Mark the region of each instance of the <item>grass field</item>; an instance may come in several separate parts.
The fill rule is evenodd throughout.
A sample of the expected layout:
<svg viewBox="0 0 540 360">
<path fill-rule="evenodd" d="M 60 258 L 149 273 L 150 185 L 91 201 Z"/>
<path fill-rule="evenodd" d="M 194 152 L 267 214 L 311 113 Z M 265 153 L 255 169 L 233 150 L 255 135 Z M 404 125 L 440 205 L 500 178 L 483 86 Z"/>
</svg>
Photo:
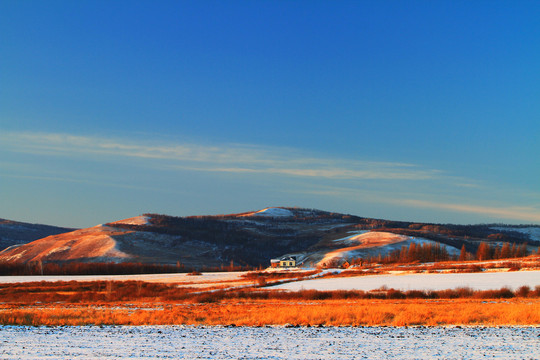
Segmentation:
<svg viewBox="0 0 540 360">
<path fill-rule="evenodd" d="M 230 291 L 199 292 L 197 288 L 180 288 L 170 284 L 148 283 L 137 281 L 117 282 L 98 281 L 94 282 L 71 282 L 6 284 L 0 285 L 0 325 L 222 325 L 255 326 L 292 324 L 305 326 L 330 325 L 372 326 L 377 325 L 399 326 L 420 325 L 540 325 L 540 288 L 522 287 L 514 291 L 506 288 L 497 290 L 479 291 L 464 288 L 438 291 L 417 291 L 379 290 L 374 292 L 354 291 L 319 291 L 311 290 L 290 292 L 259 290 L 255 288 Z"/>
<path fill-rule="evenodd" d="M 265 300 L 209 303 L 129 303 L 49 305 L 14 306 L 0 305 L 0 324 L 9 325 L 193 325 L 225 325 L 248 326 L 281 325 L 288 324 L 306 326 L 358 326 L 463 325 L 540 325 L 540 299 L 526 299 L 518 298 L 506 300 L 496 299 L 490 300 L 468 299 L 420 300 L 323 300 L 306 302 Z"/>
<path fill-rule="evenodd" d="M 334 326 L 487 325 L 540 325 L 540 274 L 538 257 L 530 257 L 518 262 L 477 262 L 391 265 L 387 267 L 349 269 L 345 271 L 301 271 L 297 270 L 276 272 L 205 273 L 201 275 L 175 274 L 87 277 L 5 277 L 0 280 L 0 325 L 216 325 L 261 326 L 269 325 Z M 275 290 L 280 287 L 290 290 Z M 388 283 L 388 279 L 398 283 Z"/>
</svg>

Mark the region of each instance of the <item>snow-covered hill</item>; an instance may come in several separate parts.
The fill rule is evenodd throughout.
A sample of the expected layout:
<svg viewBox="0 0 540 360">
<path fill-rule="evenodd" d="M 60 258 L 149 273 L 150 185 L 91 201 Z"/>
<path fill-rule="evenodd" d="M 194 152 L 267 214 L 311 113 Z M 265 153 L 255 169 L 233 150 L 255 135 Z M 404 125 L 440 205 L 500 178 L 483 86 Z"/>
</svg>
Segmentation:
<svg viewBox="0 0 540 360">
<path fill-rule="evenodd" d="M 59 234 L 71 231 L 74 229 L 38 224 L 33 224 L 2 219 L 0 219 L 0 251 L 8 247 L 15 245 L 25 244 L 45 237 L 51 235 Z"/>
<path fill-rule="evenodd" d="M 68 261 L 97 262 L 135 262 L 176 265 L 180 263 L 187 267 L 203 268 L 234 264 L 267 266 L 270 259 L 292 251 L 304 251 L 315 244 L 334 228 L 355 225 L 339 215 L 320 211 L 309 211 L 310 218 L 305 219 L 306 211 L 283 208 L 266 208 L 259 211 L 235 215 L 191 217 L 183 218 L 152 214 L 147 214 L 58 235 L 46 237 L 25 245 L 13 247 L 0 252 L 0 262 L 59 262 Z"/>
<path fill-rule="evenodd" d="M 271 208 L 266 208 L 262 210 L 258 211 L 253 214 L 255 216 L 279 217 L 290 217 L 295 216 L 293 212 L 287 209 L 282 208 L 270 207 Z"/>
<path fill-rule="evenodd" d="M 540 241 L 540 227 L 530 226 L 532 227 L 512 227 L 506 226 L 508 227 L 493 227 L 491 228 L 498 231 L 507 232 L 517 232 L 525 235 L 531 240 L 536 241 Z"/>
<path fill-rule="evenodd" d="M 228 265 L 232 262 L 236 265 L 269 266 L 270 259 L 286 256 L 296 256 L 298 266 L 335 265 L 354 258 L 364 258 L 382 256 L 411 246 L 436 245 L 451 255 L 456 255 L 464 244 L 468 252 L 474 253 L 481 241 L 489 241 L 493 244 L 528 241 L 531 248 L 537 246 L 532 239 L 538 239 L 538 227 L 512 227 L 508 230 L 481 225 L 473 226 L 426 224 L 373 219 L 312 209 L 277 207 L 268 207 L 261 210 L 229 215 L 178 217 L 154 214 L 146 214 L 93 227 L 45 237 L 29 243 L 11 247 L 0 252 L 0 262 L 17 263 L 40 262 L 136 262 L 174 265 L 181 263 L 187 267 L 204 268 Z M 12 233 L 20 224 L 10 224 Z"/>
</svg>

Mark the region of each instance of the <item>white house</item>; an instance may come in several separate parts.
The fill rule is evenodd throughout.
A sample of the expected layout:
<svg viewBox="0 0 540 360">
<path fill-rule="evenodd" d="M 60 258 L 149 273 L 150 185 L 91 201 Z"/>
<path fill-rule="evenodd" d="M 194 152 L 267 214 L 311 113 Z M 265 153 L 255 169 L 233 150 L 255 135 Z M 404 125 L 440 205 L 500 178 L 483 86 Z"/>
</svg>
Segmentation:
<svg viewBox="0 0 540 360">
<path fill-rule="evenodd" d="M 272 259 L 270 260 L 272 269 L 273 268 L 287 268 L 296 267 L 296 257 L 292 256 L 288 256 L 278 259 Z"/>
</svg>

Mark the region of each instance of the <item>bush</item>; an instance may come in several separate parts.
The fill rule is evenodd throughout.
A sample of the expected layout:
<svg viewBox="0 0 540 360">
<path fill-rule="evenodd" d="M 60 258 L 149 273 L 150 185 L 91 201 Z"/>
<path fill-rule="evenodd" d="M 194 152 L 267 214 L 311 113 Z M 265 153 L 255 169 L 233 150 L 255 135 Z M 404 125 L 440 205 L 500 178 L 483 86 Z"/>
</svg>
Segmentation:
<svg viewBox="0 0 540 360">
<path fill-rule="evenodd" d="M 505 287 L 498 290 L 491 290 L 479 291 L 474 294 L 475 299 L 476 298 L 485 299 L 506 298 L 513 298 L 515 295 L 509 288 Z"/>
<path fill-rule="evenodd" d="M 515 295 L 519 297 L 527 297 L 531 291 L 530 287 L 528 286 L 522 286 L 516 290 Z"/>
<path fill-rule="evenodd" d="M 402 299 L 406 298 L 405 294 L 399 290 L 391 289 L 389 289 L 386 294 L 386 298 L 389 299 Z"/>
</svg>

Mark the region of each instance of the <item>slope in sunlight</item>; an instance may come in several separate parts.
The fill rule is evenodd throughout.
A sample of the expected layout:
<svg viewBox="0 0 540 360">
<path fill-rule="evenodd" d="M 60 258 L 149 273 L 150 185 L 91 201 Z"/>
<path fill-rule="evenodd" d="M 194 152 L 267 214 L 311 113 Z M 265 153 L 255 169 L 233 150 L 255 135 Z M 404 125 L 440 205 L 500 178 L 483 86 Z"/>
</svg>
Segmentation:
<svg viewBox="0 0 540 360">
<path fill-rule="evenodd" d="M 285 256 L 296 256 L 299 266 L 318 266 L 331 263 L 341 263 L 352 258 L 363 258 L 384 255 L 410 245 L 435 244 L 452 256 L 456 256 L 463 245 L 472 254 L 482 241 L 528 243 L 531 248 L 538 245 L 533 237 L 536 227 L 530 227 L 525 231 L 512 227 L 499 227 L 483 225 L 448 225 L 426 224 L 372 219 L 311 209 L 270 207 L 262 210 L 229 215 L 178 217 L 154 214 L 146 214 L 93 227 L 45 237 L 27 244 L 11 246 L 0 253 L 0 262 L 9 263 L 48 262 L 136 262 L 158 264 L 182 264 L 188 267 L 202 268 L 228 265 L 232 262 L 237 265 L 268 266 L 270 259 Z"/>
</svg>

